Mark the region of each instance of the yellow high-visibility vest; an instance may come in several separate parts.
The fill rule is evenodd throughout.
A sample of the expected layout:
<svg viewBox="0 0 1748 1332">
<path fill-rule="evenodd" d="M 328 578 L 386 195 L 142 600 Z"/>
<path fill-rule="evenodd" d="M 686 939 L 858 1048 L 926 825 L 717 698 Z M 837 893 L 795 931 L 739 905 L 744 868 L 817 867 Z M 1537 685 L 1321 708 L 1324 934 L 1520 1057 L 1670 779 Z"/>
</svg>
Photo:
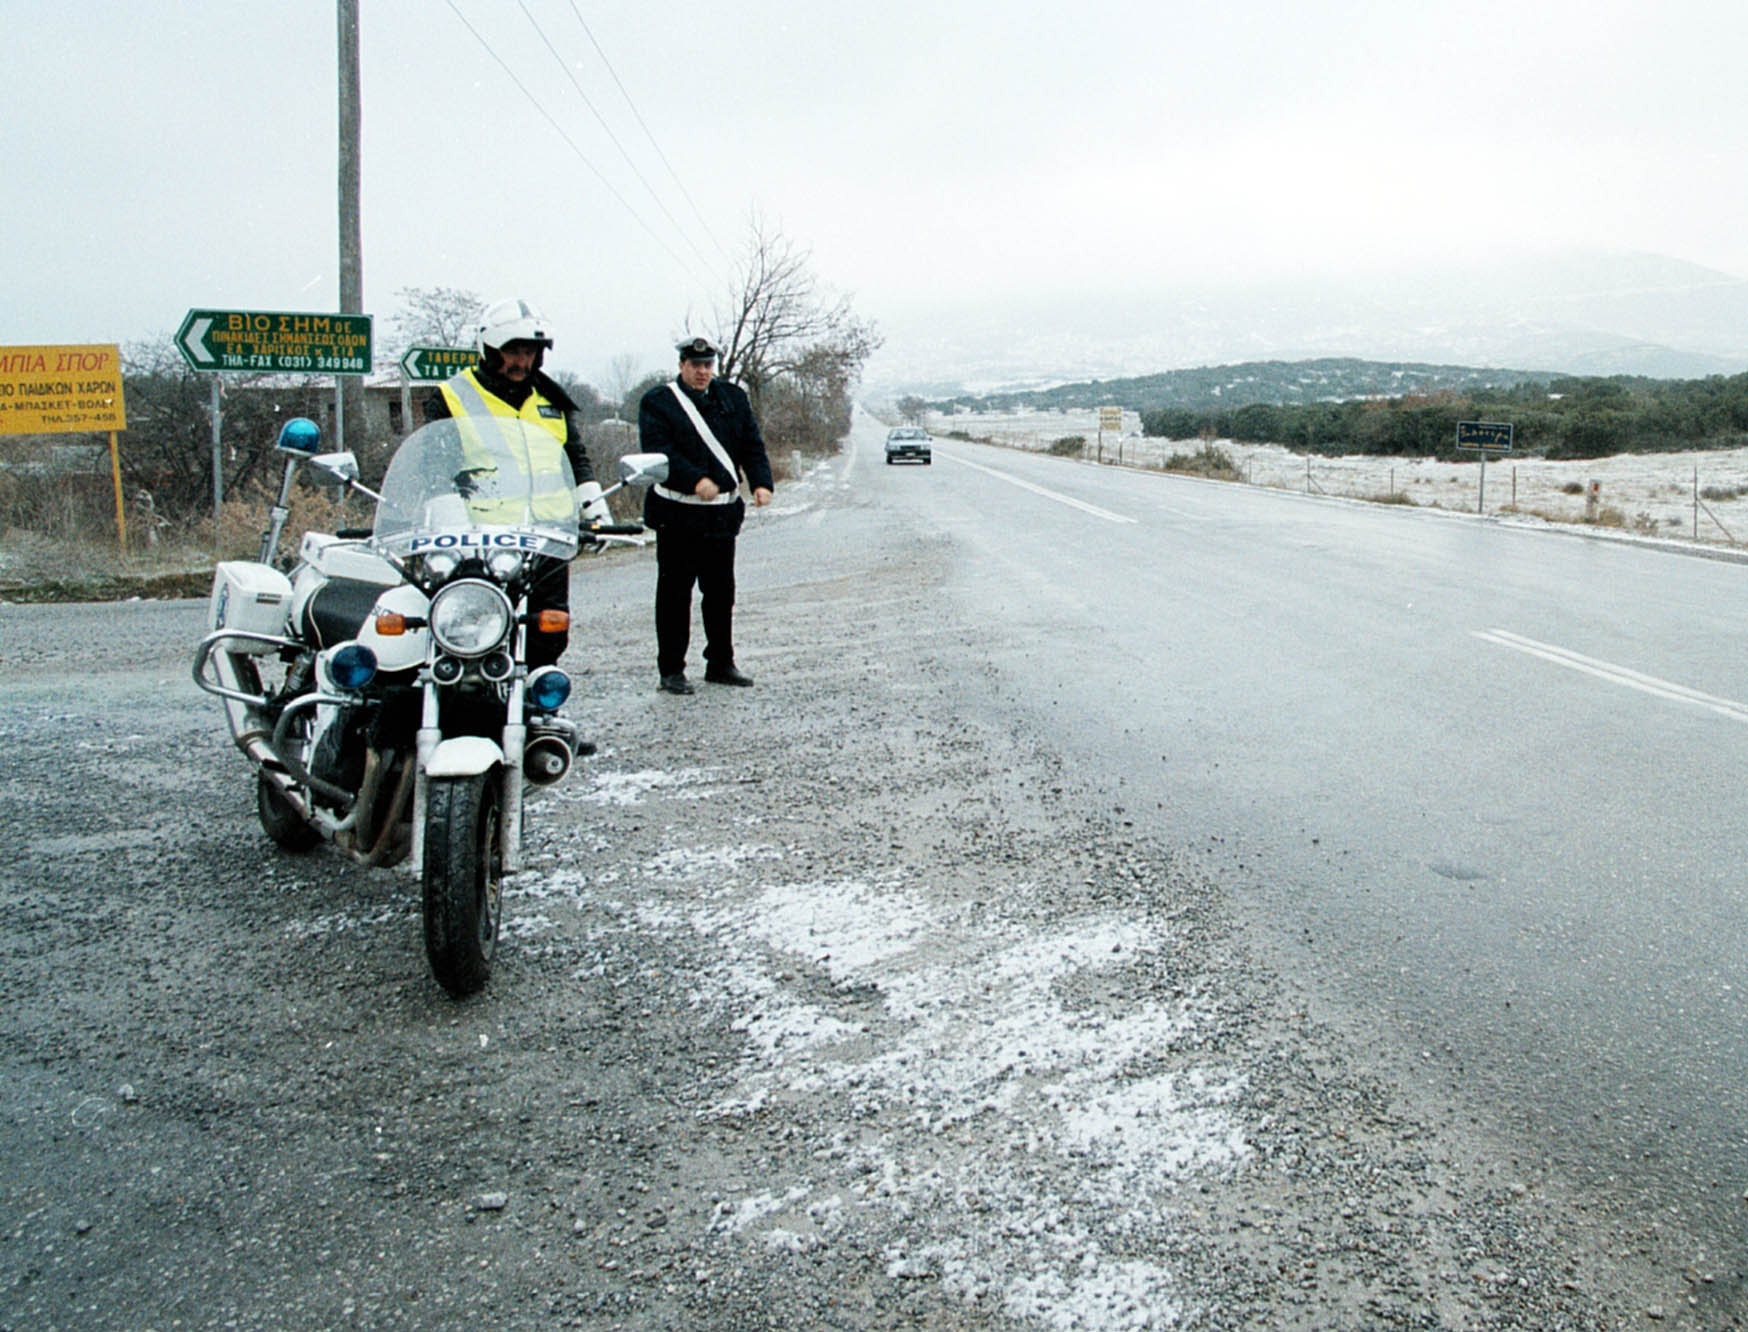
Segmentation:
<svg viewBox="0 0 1748 1332">
<path fill-rule="evenodd" d="M 526 463 L 532 482 L 532 507 L 535 518 L 560 521 L 572 514 L 574 503 L 570 489 L 563 484 L 565 454 L 563 448 L 567 432 L 564 414 L 542 414 L 539 409 L 544 406 L 551 412 L 554 406 L 536 390 L 530 393 L 519 411 L 480 384 L 471 368 L 442 383 L 441 393 L 456 423 L 465 458 L 474 466 L 489 466 L 493 457 L 468 419 L 487 416 L 522 420 L 540 429 L 525 435 L 530 451 Z M 467 499 L 469 513 L 478 522 L 511 524 L 522 519 L 522 501 L 474 496 Z"/>
</svg>

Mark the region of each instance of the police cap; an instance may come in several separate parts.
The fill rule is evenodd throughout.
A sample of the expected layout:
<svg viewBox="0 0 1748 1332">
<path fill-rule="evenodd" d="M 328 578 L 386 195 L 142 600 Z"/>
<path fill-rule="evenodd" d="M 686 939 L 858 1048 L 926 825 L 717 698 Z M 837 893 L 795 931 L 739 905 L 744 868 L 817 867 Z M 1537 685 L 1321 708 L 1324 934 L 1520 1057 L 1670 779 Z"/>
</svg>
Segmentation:
<svg viewBox="0 0 1748 1332">
<path fill-rule="evenodd" d="M 719 353 L 709 340 L 701 336 L 697 336 L 676 345 L 681 361 L 706 361 L 718 359 Z"/>
</svg>

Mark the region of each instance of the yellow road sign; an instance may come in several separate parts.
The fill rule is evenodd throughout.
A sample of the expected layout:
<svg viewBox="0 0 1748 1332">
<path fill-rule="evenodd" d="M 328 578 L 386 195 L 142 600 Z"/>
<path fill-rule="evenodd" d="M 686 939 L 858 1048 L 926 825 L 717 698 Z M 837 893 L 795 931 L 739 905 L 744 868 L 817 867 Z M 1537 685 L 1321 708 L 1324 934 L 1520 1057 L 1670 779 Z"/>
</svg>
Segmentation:
<svg viewBox="0 0 1748 1332">
<path fill-rule="evenodd" d="M 118 347 L 112 344 L 76 345 L 0 346 L 0 435 L 118 431 L 126 428 L 122 375 Z"/>
</svg>

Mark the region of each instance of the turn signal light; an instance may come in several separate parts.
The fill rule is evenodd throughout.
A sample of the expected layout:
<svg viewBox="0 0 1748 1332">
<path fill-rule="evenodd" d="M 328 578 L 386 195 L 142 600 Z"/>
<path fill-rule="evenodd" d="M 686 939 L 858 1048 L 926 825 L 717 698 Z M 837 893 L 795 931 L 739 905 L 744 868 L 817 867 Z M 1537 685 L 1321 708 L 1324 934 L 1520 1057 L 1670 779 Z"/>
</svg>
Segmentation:
<svg viewBox="0 0 1748 1332">
<path fill-rule="evenodd" d="M 567 611 L 553 609 L 546 609 L 537 613 L 535 625 L 538 631 L 545 633 L 556 633 L 568 631 L 571 617 Z"/>
<path fill-rule="evenodd" d="M 375 632 L 381 636 L 399 636 L 405 634 L 407 630 L 406 616 L 396 612 L 382 612 L 377 615 L 375 622 Z"/>
</svg>

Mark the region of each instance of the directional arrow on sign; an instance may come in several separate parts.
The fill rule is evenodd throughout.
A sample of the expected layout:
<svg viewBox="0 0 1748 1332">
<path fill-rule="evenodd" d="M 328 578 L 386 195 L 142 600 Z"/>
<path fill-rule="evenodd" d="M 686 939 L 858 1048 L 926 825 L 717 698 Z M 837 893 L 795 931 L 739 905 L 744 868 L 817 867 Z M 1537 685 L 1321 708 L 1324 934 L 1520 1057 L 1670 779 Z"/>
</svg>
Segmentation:
<svg viewBox="0 0 1748 1332">
<path fill-rule="evenodd" d="M 202 341 L 214 322 L 210 317 L 197 317 L 194 311 L 177 339 L 195 368 L 216 363 L 215 358 Z"/>
<path fill-rule="evenodd" d="M 475 364 L 478 356 L 473 348 L 416 346 L 409 348 L 401 360 L 400 365 L 409 380 L 425 382 L 446 380 Z"/>
</svg>

